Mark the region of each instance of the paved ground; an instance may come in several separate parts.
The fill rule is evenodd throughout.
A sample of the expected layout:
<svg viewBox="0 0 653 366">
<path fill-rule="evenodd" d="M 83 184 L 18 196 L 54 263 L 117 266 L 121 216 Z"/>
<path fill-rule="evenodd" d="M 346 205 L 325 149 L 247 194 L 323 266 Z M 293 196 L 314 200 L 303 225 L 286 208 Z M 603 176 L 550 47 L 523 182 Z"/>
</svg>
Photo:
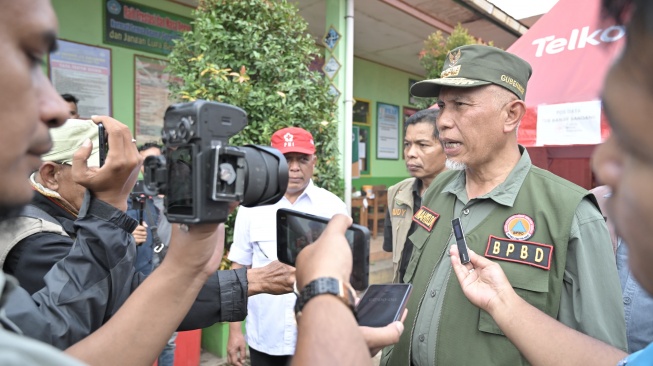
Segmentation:
<svg viewBox="0 0 653 366">
<path fill-rule="evenodd" d="M 392 264 L 391 253 L 383 252 L 382 248 L 383 238 L 381 234 L 376 238 L 372 238 L 370 244 L 370 283 L 387 283 L 392 281 L 392 272 L 393 268 Z M 217 357 L 207 351 L 202 350 L 200 366 L 224 366 L 228 365 L 225 359 Z M 374 365 L 379 365 L 380 353 L 374 360 Z M 250 366 L 249 362 L 247 362 L 245 366 Z"/>
</svg>

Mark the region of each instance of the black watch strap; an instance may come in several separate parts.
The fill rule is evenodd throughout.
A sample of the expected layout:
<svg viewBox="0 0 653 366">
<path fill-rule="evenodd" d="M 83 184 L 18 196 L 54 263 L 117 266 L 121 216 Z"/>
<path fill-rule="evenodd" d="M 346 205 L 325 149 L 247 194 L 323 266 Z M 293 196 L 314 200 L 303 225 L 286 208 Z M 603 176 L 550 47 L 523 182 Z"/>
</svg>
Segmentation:
<svg viewBox="0 0 653 366">
<path fill-rule="evenodd" d="M 347 284 L 337 279 L 329 277 L 322 277 L 314 280 L 304 287 L 299 294 L 295 306 L 295 312 L 298 318 L 299 317 L 304 306 L 314 297 L 325 294 L 330 294 L 337 297 L 354 312 L 355 299 L 353 292 Z"/>
</svg>

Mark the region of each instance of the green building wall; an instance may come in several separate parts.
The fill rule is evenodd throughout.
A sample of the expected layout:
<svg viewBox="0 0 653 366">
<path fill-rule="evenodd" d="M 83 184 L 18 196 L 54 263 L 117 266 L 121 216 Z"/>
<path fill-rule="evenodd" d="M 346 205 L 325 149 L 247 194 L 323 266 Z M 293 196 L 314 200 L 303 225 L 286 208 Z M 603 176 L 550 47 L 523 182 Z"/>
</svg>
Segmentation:
<svg viewBox="0 0 653 366">
<path fill-rule="evenodd" d="M 133 49 L 110 45 L 103 43 L 103 32 L 104 24 L 103 13 L 105 0 L 53 0 L 52 2 L 59 21 L 59 38 L 67 40 L 111 49 L 112 74 L 112 103 L 113 117 L 130 126 L 133 131 L 135 110 L 134 93 L 134 55 L 142 55 L 158 59 L 164 59 L 164 56 Z M 129 0 L 130 3 L 145 5 L 154 8 L 190 18 L 192 8 L 169 1 L 163 0 Z"/>
<path fill-rule="evenodd" d="M 404 107 L 416 108 L 409 104 L 409 80 L 421 80 L 423 77 L 395 69 L 359 58 L 355 58 L 354 65 L 354 98 L 359 98 L 370 101 L 370 130 L 371 134 L 369 151 L 370 157 L 370 175 L 363 175 L 358 179 L 353 179 L 352 184 L 356 189 L 360 189 L 362 185 L 376 185 L 383 184 L 390 186 L 409 176 L 402 158 L 403 154 L 403 119 Z M 380 160 L 376 158 L 376 147 L 377 131 L 376 127 L 377 117 L 377 102 L 400 106 L 399 149 L 399 160 Z"/>
<path fill-rule="evenodd" d="M 104 0 L 52 0 L 53 5 L 59 19 L 60 39 L 104 47 L 111 49 L 112 71 L 112 101 L 113 117 L 133 128 L 134 124 L 134 54 L 142 55 L 163 60 L 163 56 L 133 49 L 110 45 L 103 43 L 103 14 Z M 362 185 L 384 184 L 389 186 L 408 176 L 402 158 L 402 148 L 399 146 L 400 156 L 398 160 L 376 160 L 376 108 L 378 102 L 400 106 L 400 115 L 403 115 L 404 107 L 414 107 L 409 104 L 409 80 L 421 80 L 421 76 L 408 73 L 359 58 L 354 59 L 354 98 L 360 98 L 370 102 L 370 121 L 369 174 L 353 179 L 352 184 L 355 189 L 360 189 Z M 191 17 L 192 8 L 171 1 L 163 0 L 129 0 L 129 2 L 144 5 L 186 17 Z M 403 145 L 403 118 L 400 122 L 399 144 Z M 408 54 L 407 57 L 417 57 Z"/>
</svg>

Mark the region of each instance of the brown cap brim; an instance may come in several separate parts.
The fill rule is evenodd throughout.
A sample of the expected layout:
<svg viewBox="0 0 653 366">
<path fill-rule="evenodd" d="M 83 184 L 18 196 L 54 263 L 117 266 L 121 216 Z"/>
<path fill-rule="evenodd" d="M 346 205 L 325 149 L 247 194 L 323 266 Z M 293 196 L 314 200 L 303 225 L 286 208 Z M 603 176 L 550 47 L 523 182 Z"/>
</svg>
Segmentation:
<svg viewBox="0 0 653 366">
<path fill-rule="evenodd" d="M 442 86 L 465 88 L 475 87 L 492 84 L 492 83 L 488 81 L 463 78 L 439 78 L 437 79 L 431 79 L 418 82 L 412 85 L 410 92 L 413 96 L 420 97 L 438 97 Z"/>
</svg>

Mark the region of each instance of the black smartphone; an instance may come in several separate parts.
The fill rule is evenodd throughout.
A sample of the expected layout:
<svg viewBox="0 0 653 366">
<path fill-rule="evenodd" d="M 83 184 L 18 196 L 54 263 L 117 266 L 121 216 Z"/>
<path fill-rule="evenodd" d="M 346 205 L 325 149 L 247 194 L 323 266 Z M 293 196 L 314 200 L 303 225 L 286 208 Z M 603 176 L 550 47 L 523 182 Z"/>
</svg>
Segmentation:
<svg viewBox="0 0 653 366">
<path fill-rule="evenodd" d="M 467 264 L 465 263 L 471 262 L 469 256 L 462 226 L 459 218 L 452 219 L 452 224 L 454 235 L 456 240 L 457 246 L 459 253 L 459 257 L 462 264 Z"/>
<path fill-rule="evenodd" d="M 412 291 L 412 285 L 408 283 L 404 284 L 397 283 L 395 284 L 372 284 L 363 295 L 356 307 L 356 316 L 358 325 L 372 327 L 383 327 L 395 321 L 400 320 Z"/>
<path fill-rule="evenodd" d="M 277 214 L 277 256 L 280 262 L 293 266 L 301 249 L 317 240 L 328 224 L 330 219 L 288 209 L 278 209 Z M 350 281 L 353 288 L 360 291 L 367 288 L 369 280 L 369 257 L 370 235 L 369 229 L 361 225 L 353 224 L 347 231 L 345 236 L 352 250 L 353 266 Z"/>
<path fill-rule="evenodd" d="M 99 153 L 99 164 L 101 168 L 104 165 L 108 151 L 109 146 L 108 145 L 108 136 L 106 132 L 105 128 L 102 123 L 99 123 L 98 126 Z"/>
</svg>

